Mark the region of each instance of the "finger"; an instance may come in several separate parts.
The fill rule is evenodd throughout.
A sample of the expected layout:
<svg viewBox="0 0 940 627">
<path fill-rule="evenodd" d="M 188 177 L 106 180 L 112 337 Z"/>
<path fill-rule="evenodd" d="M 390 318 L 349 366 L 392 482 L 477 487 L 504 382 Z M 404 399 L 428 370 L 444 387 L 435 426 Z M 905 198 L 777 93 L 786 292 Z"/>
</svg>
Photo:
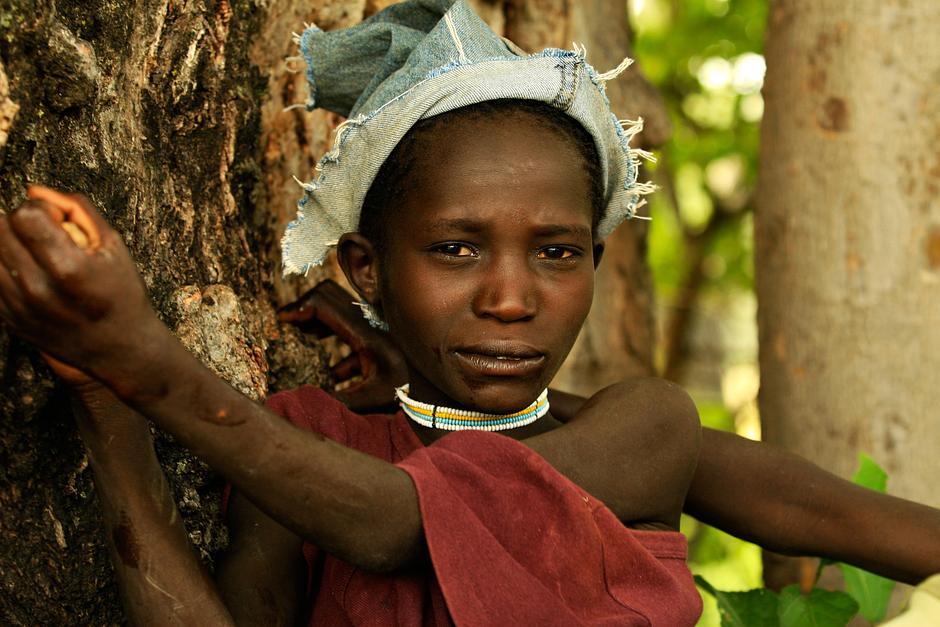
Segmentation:
<svg viewBox="0 0 940 627">
<path fill-rule="evenodd" d="M 17 238 L 11 227 L 11 222 L 16 213 L 9 218 L 0 220 L 0 262 L 3 266 L 0 271 L 4 276 L 4 298 L 7 308 L 13 313 L 25 316 L 29 310 L 29 302 L 48 301 L 53 293 L 46 274 L 37 264 L 30 253 Z M 48 221 L 48 216 L 42 213 Z"/>
<path fill-rule="evenodd" d="M 22 303 L 22 296 L 19 290 L 5 265 L 0 260 L 0 317 L 12 325 L 16 317 L 15 312 L 22 314 L 22 308 L 16 308 L 14 303 Z"/>
<path fill-rule="evenodd" d="M 316 311 L 315 307 L 308 305 L 304 305 L 295 309 L 285 310 L 278 312 L 278 319 L 282 322 L 292 324 L 305 333 L 314 335 L 319 339 L 329 337 L 335 334 L 333 330 L 316 319 Z"/>
<path fill-rule="evenodd" d="M 33 199 L 31 198 L 23 204 L 28 204 L 40 207 L 47 212 L 52 220 L 58 224 L 66 220 L 66 215 L 62 209 L 55 205 L 43 199 Z"/>
<path fill-rule="evenodd" d="M 71 236 L 52 219 L 46 211 L 34 202 L 27 202 L 9 218 L 14 233 L 38 264 L 58 281 L 67 281 L 75 279 L 80 273 L 88 258 L 87 254 L 74 244 Z"/>
<path fill-rule="evenodd" d="M 361 374 L 361 366 L 358 354 L 354 353 L 342 359 L 337 363 L 331 367 L 331 374 L 336 382 L 340 383 L 360 374 Z"/>
<path fill-rule="evenodd" d="M 8 309 L 6 305 L 1 292 L 0 293 L 0 322 L 4 322 L 8 324 L 12 324 L 13 320 L 13 316 L 12 312 Z"/>
<path fill-rule="evenodd" d="M 100 246 L 103 221 L 84 196 L 69 194 L 65 194 L 44 186 L 36 185 L 30 185 L 27 189 L 28 197 L 37 200 L 43 200 L 55 206 L 64 213 L 68 221 L 77 225 L 84 233 L 88 241 L 88 246 L 93 250 Z"/>
<path fill-rule="evenodd" d="M 360 351 L 377 337 L 378 331 L 370 326 L 357 302 L 346 300 L 337 302 L 336 298 L 331 297 L 323 300 L 318 308 L 317 317 L 324 324 L 331 328 L 338 337 L 346 343 L 355 351 Z M 343 296 L 347 296 L 344 291 Z"/>
</svg>

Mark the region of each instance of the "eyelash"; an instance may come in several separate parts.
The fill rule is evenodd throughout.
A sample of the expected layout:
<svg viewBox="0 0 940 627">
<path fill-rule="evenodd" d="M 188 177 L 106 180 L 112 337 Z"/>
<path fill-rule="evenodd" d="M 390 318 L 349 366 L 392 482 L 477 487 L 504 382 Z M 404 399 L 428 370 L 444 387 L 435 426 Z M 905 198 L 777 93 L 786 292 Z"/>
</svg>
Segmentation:
<svg viewBox="0 0 940 627">
<path fill-rule="evenodd" d="M 452 258 L 466 258 L 479 256 L 479 250 L 473 246 L 462 242 L 448 242 L 436 245 L 430 248 L 431 251 Z M 536 252 L 537 258 L 552 261 L 573 261 L 574 259 L 583 255 L 582 251 L 573 247 L 556 245 L 543 247 Z M 562 256 L 558 257 L 542 256 L 549 251 L 560 251 Z M 464 249 L 468 250 L 468 254 L 458 254 Z"/>
<path fill-rule="evenodd" d="M 555 261 L 562 261 L 571 260 L 581 255 L 581 251 L 567 246 L 547 246 L 538 251 L 539 258 L 547 259 Z M 561 251 L 562 255 L 561 257 L 541 257 L 542 253 L 552 250 Z"/>
<path fill-rule="evenodd" d="M 430 251 L 450 257 L 475 257 L 479 255 L 479 251 L 472 246 L 465 243 L 457 242 L 446 242 L 432 247 Z M 470 254 L 461 255 L 456 253 L 461 249 L 467 249 Z M 455 248 L 459 250 L 455 252 L 453 251 L 449 252 L 444 249 L 453 249 Z"/>
</svg>

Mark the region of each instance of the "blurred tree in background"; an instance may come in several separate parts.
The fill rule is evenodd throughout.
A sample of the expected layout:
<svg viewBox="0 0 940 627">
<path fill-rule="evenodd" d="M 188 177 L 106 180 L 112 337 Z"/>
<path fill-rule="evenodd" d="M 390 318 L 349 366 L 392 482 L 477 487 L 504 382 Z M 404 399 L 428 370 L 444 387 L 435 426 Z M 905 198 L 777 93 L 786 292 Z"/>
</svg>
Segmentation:
<svg viewBox="0 0 940 627">
<path fill-rule="evenodd" d="M 870 453 L 886 467 L 898 495 L 937 506 L 938 387 L 932 384 L 940 356 L 938 328 L 940 260 L 937 147 L 940 4 L 933 2 L 769 0 L 631 0 L 630 11 L 636 33 L 634 46 L 644 71 L 666 100 L 674 131 L 653 174 L 662 191 L 652 202 L 648 253 L 658 299 L 659 340 L 656 357 L 660 372 L 691 390 L 705 424 L 760 438 L 756 398 L 758 382 L 765 439 L 802 455 L 826 469 L 848 477 L 859 451 Z M 760 587 L 758 550 L 688 520 L 684 530 L 690 535 L 692 568 L 722 589 Z M 768 562 L 765 578 L 778 584 L 794 576 L 783 564 Z M 756 312 L 760 331 L 760 374 L 758 378 Z M 716 624 L 717 616 L 707 611 L 702 624 Z M 759 126 L 761 175 L 756 181 Z M 767 28 L 766 65 L 763 56 L 765 24 Z"/>
</svg>

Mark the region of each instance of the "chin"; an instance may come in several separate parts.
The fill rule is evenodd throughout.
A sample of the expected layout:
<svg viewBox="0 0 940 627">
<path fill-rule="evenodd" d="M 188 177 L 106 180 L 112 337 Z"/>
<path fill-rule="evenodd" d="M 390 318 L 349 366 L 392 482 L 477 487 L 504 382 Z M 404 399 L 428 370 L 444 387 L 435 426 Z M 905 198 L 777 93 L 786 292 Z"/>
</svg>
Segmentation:
<svg viewBox="0 0 940 627">
<path fill-rule="evenodd" d="M 459 399 L 467 408 L 477 411 L 494 414 L 508 414 L 524 409 L 536 400 L 546 386 L 538 382 L 526 381 L 513 381 L 479 382 L 466 382 L 469 394 L 464 398 Z"/>
</svg>

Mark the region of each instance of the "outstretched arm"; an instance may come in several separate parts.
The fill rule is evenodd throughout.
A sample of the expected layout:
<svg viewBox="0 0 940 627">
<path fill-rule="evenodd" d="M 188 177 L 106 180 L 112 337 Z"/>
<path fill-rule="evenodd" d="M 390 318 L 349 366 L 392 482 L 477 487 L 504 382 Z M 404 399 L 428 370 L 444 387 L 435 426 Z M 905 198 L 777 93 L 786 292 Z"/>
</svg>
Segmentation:
<svg viewBox="0 0 940 627">
<path fill-rule="evenodd" d="M 913 585 L 940 571 L 940 510 L 864 488 L 829 473 L 801 457 L 764 443 L 754 442 L 729 433 L 705 429 L 701 454 L 686 503 L 686 511 L 702 521 L 777 552 L 792 555 L 814 555 L 848 563 Z"/>
<path fill-rule="evenodd" d="M 314 539 L 320 547 L 347 561 L 370 570 L 394 569 L 421 554 L 423 538 L 415 488 L 405 472 L 392 465 L 299 429 L 238 393 L 193 358 L 159 321 L 148 303 L 143 285 L 120 238 L 81 197 L 72 196 L 100 236 L 97 244 L 84 251 L 71 242 L 47 203 L 30 200 L 9 216 L 0 218 L 0 315 L 15 331 L 61 361 L 77 366 L 111 389 L 117 397 L 167 431 L 231 481 L 260 509 L 302 537 Z"/>
<path fill-rule="evenodd" d="M 825 557 L 844 562 L 908 583 L 917 583 L 940 570 L 940 510 L 863 488 L 823 470 L 805 459 L 772 446 L 713 429 L 704 428 L 699 460 L 686 500 L 685 511 L 706 523 L 779 553 Z M 562 421 L 575 414 L 584 401 L 579 396 L 551 391 L 550 398 L 554 414 Z"/>
</svg>

